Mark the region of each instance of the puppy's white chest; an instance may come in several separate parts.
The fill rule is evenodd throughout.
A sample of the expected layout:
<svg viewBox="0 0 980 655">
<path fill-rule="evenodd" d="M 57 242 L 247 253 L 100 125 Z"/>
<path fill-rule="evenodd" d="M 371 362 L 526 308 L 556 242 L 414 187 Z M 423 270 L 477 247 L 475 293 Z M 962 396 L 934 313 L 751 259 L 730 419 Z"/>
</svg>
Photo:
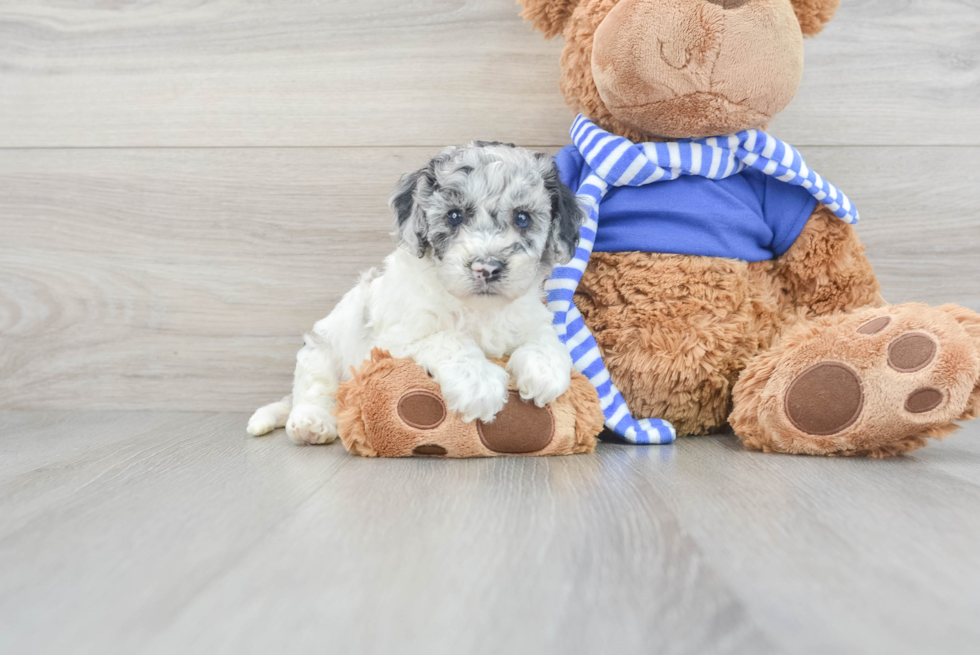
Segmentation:
<svg viewBox="0 0 980 655">
<path fill-rule="evenodd" d="M 503 357 L 521 345 L 528 337 L 527 317 L 514 307 L 508 307 L 498 311 L 464 311 L 454 313 L 457 329 L 475 342 L 488 357 Z"/>
</svg>

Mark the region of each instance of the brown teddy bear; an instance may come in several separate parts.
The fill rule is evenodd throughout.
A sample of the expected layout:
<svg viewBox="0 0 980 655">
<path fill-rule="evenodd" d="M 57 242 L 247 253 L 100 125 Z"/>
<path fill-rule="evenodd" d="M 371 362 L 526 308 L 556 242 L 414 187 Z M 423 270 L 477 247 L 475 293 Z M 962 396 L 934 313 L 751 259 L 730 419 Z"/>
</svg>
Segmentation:
<svg viewBox="0 0 980 655">
<path fill-rule="evenodd" d="M 850 203 L 843 195 L 811 188 L 816 177 L 793 149 L 760 132 L 764 145 L 752 150 L 760 131 L 792 100 L 802 75 L 804 35 L 816 35 L 833 16 L 840 0 L 522 0 L 524 17 L 549 37 L 563 34 L 561 89 L 569 105 L 582 114 L 594 140 L 580 147 L 610 148 L 626 139 L 682 168 L 699 167 L 704 151 L 729 142 L 746 171 L 731 176 L 683 175 L 633 189 L 617 187 L 597 196 L 598 238 L 573 298 L 633 416 L 669 419 L 682 436 L 718 432 L 729 422 L 748 449 L 791 453 L 883 457 L 905 453 L 956 430 L 955 422 L 980 415 L 980 316 L 959 306 L 887 305 L 855 229 L 844 220 Z M 557 158 L 565 183 L 586 186 L 593 161 L 563 151 Z M 783 180 L 806 174 L 803 187 Z M 769 155 L 769 167 L 747 165 Z M 737 134 L 687 145 L 683 141 Z"/>
</svg>

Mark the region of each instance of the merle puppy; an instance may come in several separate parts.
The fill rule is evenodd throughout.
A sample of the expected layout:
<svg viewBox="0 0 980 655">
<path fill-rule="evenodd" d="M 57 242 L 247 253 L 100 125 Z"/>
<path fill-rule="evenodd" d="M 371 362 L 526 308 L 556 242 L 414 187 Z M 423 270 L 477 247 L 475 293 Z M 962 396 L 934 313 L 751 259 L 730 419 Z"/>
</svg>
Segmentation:
<svg viewBox="0 0 980 655">
<path fill-rule="evenodd" d="M 395 357 L 409 357 L 425 368 L 441 386 L 448 408 L 471 420 L 491 421 L 507 400 L 509 375 L 513 377 L 523 399 L 542 406 L 553 401 L 569 387 L 572 364 L 569 354 L 552 327 L 552 317 L 543 302 L 543 282 L 557 264 L 567 263 L 573 257 L 584 215 L 571 191 L 560 182 L 557 170 L 549 157 L 506 144 L 478 142 L 446 148 L 422 169 L 403 176 L 389 202 L 397 220 L 398 248 L 387 257 L 381 270 L 368 270 L 328 316 L 316 323 L 298 354 L 292 396 L 258 409 L 248 423 L 248 432 L 259 436 L 284 425 L 293 441 L 306 444 L 333 442 L 338 433 L 333 411 L 337 387 L 368 357 L 373 346 L 387 349 Z M 491 363 L 487 358 L 509 356 L 507 371 Z"/>
</svg>

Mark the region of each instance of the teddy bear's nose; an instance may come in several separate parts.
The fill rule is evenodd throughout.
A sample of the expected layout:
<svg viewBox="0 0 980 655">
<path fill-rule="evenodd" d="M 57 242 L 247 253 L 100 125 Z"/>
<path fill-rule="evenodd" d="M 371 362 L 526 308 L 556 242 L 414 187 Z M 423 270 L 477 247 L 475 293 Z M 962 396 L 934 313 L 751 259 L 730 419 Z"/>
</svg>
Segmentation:
<svg viewBox="0 0 980 655">
<path fill-rule="evenodd" d="M 734 9 L 742 6 L 746 4 L 752 0 L 706 0 L 713 4 L 720 6 L 724 9 Z"/>
</svg>

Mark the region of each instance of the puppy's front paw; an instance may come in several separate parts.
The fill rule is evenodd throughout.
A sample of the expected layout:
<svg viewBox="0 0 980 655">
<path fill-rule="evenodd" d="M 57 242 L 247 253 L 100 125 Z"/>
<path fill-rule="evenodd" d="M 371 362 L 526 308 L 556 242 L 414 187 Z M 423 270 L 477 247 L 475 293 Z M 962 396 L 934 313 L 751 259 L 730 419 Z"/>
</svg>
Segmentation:
<svg viewBox="0 0 980 655">
<path fill-rule="evenodd" d="M 296 443 L 302 445 L 333 443 L 338 435 L 336 418 L 325 408 L 309 404 L 302 404 L 293 407 L 286 424 L 287 435 Z"/>
<path fill-rule="evenodd" d="M 550 348 L 534 345 L 528 345 L 517 349 L 508 361 L 507 368 L 514 377 L 521 398 L 526 401 L 533 401 L 536 406 L 541 407 L 553 402 L 570 387 L 572 364 L 570 356 L 564 347 Z"/>
<path fill-rule="evenodd" d="M 485 360 L 455 364 L 443 370 L 438 380 L 449 409 L 460 414 L 466 423 L 478 419 L 486 423 L 491 422 L 507 401 L 509 376 L 504 369 Z"/>
</svg>

